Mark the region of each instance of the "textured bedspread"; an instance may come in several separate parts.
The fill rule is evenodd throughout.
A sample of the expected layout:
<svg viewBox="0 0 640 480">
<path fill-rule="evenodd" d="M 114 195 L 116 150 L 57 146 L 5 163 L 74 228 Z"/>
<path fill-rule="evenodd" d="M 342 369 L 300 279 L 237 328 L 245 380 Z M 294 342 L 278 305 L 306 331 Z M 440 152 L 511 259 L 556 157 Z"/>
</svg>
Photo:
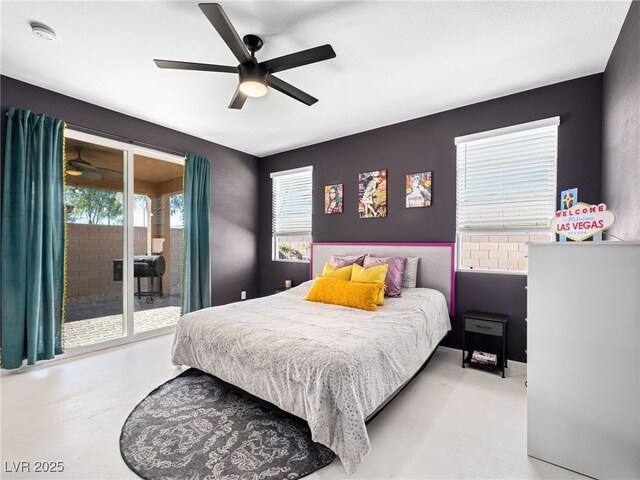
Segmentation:
<svg viewBox="0 0 640 480">
<path fill-rule="evenodd" d="M 402 297 L 385 299 L 386 305 L 374 313 L 343 307 L 310 302 L 303 300 L 312 282 L 307 282 L 298 287 L 272 296 L 202 310 L 185 315 L 178 323 L 172 353 L 173 364 L 194 367 L 214 375 L 276 405 L 286 411 L 307 420 L 314 440 L 331 448 L 340 458 L 347 472 L 353 474 L 370 448 L 365 420 L 382 402 L 417 371 L 450 328 L 450 323 L 445 298 L 440 292 L 423 288 L 403 290 Z"/>
</svg>

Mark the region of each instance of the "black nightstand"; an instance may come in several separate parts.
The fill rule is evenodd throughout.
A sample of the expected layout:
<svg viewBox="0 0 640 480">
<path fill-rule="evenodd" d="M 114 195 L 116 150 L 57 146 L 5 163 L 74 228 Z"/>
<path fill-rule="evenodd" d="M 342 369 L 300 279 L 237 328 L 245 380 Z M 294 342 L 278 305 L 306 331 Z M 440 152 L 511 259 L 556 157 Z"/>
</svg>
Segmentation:
<svg viewBox="0 0 640 480">
<path fill-rule="evenodd" d="M 469 311 L 462 315 L 463 321 L 463 334 L 462 367 L 469 365 L 495 370 L 496 369 L 502 371 L 502 378 L 505 378 L 505 369 L 507 366 L 507 360 L 506 343 L 508 315 L 481 312 L 473 311 Z M 495 366 L 472 362 L 471 360 L 474 348 L 474 336 L 478 334 L 492 336 L 501 338 L 502 352 L 497 354 L 497 363 Z M 467 340 L 471 339 L 471 344 L 466 355 L 467 347 Z"/>
<path fill-rule="evenodd" d="M 277 288 L 274 293 L 278 293 L 283 292 L 290 289 L 291 288 L 282 287 L 281 288 Z"/>
</svg>

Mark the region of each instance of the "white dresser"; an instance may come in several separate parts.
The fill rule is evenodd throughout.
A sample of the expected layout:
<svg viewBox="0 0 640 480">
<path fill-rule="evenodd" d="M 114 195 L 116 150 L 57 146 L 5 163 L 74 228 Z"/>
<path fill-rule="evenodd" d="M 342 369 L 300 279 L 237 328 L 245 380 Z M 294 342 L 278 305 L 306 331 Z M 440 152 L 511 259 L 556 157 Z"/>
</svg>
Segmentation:
<svg viewBox="0 0 640 480">
<path fill-rule="evenodd" d="M 528 253 L 528 389 L 528 455 L 596 478 L 640 479 L 640 242 L 570 242 L 564 243 L 530 243 Z"/>
</svg>

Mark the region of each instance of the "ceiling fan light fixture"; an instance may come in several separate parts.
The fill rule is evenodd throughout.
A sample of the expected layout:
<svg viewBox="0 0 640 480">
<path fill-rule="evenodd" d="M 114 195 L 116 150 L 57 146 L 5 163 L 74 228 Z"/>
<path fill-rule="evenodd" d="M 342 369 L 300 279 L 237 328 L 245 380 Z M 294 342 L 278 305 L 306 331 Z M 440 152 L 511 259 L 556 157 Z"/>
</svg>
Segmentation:
<svg viewBox="0 0 640 480">
<path fill-rule="evenodd" d="M 66 172 L 68 175 L 75 176 L 80 176 L 84 173 L 83 172 L 79 170 L 74 168 L 75 167 L 68 166 L 66 170 Z"/>
<path fill-rule="evenodd" d="M 239 88 L 240 92 L 248 97 L 261 97 L 267 94 L 267 70 L 260 64 L 247 63 L 239 65 Z"/>
<path fill-rule="evenodd" d="M 255 98 L 265 96 L 268 90 L 266 85 L 258 81 L 249 79 L 241 82 L 239 86 L 239 90 L 246 96 Z"/>
</svg>

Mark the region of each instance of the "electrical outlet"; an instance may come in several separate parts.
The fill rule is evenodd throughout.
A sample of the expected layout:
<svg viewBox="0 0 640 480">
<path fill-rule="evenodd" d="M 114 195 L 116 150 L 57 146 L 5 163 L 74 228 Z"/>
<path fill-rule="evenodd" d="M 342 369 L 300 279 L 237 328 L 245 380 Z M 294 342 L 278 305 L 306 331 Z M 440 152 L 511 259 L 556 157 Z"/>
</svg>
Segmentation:
<svg viewBox="0 0 640 480">
<path fill-rule="evenodd" d="M 246 291 L 241 291 L 241 300 L 246 300 Z"/>
</svg>

